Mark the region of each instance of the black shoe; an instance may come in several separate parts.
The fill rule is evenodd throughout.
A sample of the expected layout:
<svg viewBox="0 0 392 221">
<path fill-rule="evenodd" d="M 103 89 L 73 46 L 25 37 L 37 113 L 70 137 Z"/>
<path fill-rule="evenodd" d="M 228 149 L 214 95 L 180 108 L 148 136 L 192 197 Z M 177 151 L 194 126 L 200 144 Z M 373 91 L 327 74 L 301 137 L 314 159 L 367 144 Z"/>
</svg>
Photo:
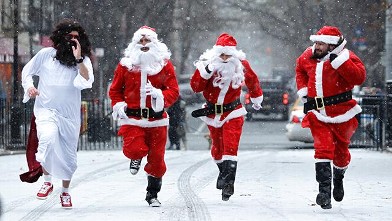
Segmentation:
<svg viewBox="0 0 392 221">
<path fill-rule="evenodd" d="M 316 203 L 323 209 L 331 209 L 332 207 L 330 195 L 329 196 L 322 193 L 319 193 L 316 198 Z"/>
<path fill-rule="evenodd" d="M 132 175 L 136 175 L 138 172 L 139 171 L 142 159 L 138 159 L 136 160 L 131 160 L 130 165 L 130 172 Z"/>
<path fill-rule="evenodd" d="M 343 179 L 344 177 L 345 169 L 339 169 L 334 167 L 333 170 L 333 198 L 338 202 L 342 201 L 344 197 Z"/>
<path fill-rule="evenodd" d="M 217 164 L 219 171 L 218 177 L 217 179 L 216 188 L 221 190 L 222 189 L 223 189 L 225 182 L 225 181 L 222 176 L 223 176 L 223 172 L 222 174 L 223 168 L 223 163 L 217 163 Z"/>
<path fill-rule="evenodd" d="M 222 200 L 224 201 L 228 201 L 230 197 L 234 194 L 234 184 L 227 184 L 222 190 Z"/>
<path fill-rule="evenodd" d="M 154 207 L 160 207 L 161 205 L 160 201 L 157 198 L 157 194 L 152 194 L 154 193 L 147 192 L 145 200 L 148 202 L 149 206 Z"/>
<path fill-rule="evenodd" d="M 331 201 L 331 182 L 332 174 L 330 162 L 318 162 L 315 164 L 316 174 L 316 179 L 319 184 L 319 192 L 316 198 L 316 203 L 321 206 L 322 209 L 330 209 L 332 208 Z"/>
<path fill-rule="evenodd" d="M 161 205 L 160 201 L 156 198 L 152 198 L 147 201 L 149 204 L 149 206 L 154 207 L 160 207 Z"/>
</svg>

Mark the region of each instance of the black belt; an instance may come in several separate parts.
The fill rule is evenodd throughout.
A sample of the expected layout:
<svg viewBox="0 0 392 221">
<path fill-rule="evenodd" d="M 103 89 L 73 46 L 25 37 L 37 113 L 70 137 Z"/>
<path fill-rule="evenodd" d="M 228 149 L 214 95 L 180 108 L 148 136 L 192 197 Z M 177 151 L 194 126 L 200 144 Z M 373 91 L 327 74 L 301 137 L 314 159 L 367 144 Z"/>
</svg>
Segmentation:
<svg viewBox="0 0 392 221">
<path fill-rule="evenodd" d="M 215 104 L 207 102 L 207 106 L 204 108 L 198 109 L 193 111 L 191 116 L 196 118 L 202 116 L 206 116 L 212 114 L 214 114 L 219 115 L 224 113 L 225 112 L 233 110 L 240 104 L 240 100 L 239 99 L 227 104 Z"/>
<path fill-rule="evenodd" d="M 352 99 L 352 92 L 350 91 L 349 91 L 336 95 L 328 97 L 318 97 L 312 98 L 308 97 L 307 100 L 307 101 L 304 105 L 304 111 L 305 115 L 308 111 L 315 109 L 318 110 L 326 108 L 324 107 L 326 106 L 333 105 L 341 103 L 348 101 Z"/>
<path fill-rule="evenodd" d="M 162 116 L 164 111 L 156 112 L 151 108 L 147 108 L 131 109 L 127 108 L 126 112 L 127 116 L 131 116 L 145 118 L 159 118 L 157 119 L 164 117 Z"/>
</svg>

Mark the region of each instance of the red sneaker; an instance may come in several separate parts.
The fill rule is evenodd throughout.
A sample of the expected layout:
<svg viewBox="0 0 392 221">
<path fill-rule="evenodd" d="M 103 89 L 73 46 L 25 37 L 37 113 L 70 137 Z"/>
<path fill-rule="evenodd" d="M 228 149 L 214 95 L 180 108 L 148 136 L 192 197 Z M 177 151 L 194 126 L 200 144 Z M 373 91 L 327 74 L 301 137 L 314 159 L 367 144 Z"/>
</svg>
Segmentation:
<svg viewBox="0 0 392 221">
<path fill-rule="evenodd" d="M 67 193 L 63 192 L 60 196 L 61 204 L 63 208 L 67 209 L 71 209 L 72 208 L 71 195 L 70 197 L 69 193 Z"/>
<path fill-rule="evenodd" d="M 49 182 L 44 182 L 44 183 L 41 187 L 37 194 L 37 198 L 43 200 L 47 199 L 48 195 L 53 191 L 53 185 Z"/>
</svg>

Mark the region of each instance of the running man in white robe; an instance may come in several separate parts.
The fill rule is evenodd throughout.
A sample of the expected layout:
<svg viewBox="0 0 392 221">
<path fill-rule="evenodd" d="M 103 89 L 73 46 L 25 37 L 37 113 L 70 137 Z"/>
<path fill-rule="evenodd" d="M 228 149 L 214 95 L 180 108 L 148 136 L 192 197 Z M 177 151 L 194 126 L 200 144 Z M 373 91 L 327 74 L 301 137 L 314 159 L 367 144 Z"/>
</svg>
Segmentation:
<svg viewBox="0 0 392 221">
<path fill-rule="evenodd" d="M 91 61 L 88 56 L 90 55 L 91 45 L 85 31 L 78 22 L 67 19 L 62 21 L 58 24 L 50 37 L 53 43 L 53 47 L 45 48 L 41 50 L 27 63 L 22 72 L 22 85 L 25 92 L 23 102 L 27 102 L 31 98 L 35 98 L 34 110 L 34 114 L 36 118 L 37 132 L 39 143 L 38 150 L 36 154 L 37 161 L 41 163 L 44 175 L 44 183 L 37 194 L 37 199 L 46 199 L 53 190 L 53 185 L 51 179 L 52 176 L 62 180 L 62 189 L 60 197 L 63 208 L 72 208 L 72 204 L 68 189 L 73 175 L 77 167 L 77 146 L 81 122 L 80 118 L 81 94 L 81 89 L 91 88 L 94 80 L 93 70 Z M 39 76 L 38 89 L 34 85 L 34 81 L 33 76 Z"/>
</svg>

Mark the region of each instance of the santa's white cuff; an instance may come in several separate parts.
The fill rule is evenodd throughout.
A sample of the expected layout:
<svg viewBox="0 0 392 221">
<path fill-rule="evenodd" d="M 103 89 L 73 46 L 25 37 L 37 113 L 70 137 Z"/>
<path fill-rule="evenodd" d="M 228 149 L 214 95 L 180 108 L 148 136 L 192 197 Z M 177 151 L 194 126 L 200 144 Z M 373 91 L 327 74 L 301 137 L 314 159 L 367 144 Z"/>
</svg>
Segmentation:
<svg viewBox="0 0 392 221">
<path fill-rule="evenodd" d="M 263 101 L 263 95 L 260 96 L 255 98 L 253 98 L 251 97 L 250 99 L 252 103 L 256 104 L 261 106 L 261 104 Z"/>
<path fill-rule="evenodd" d="M 338 69 L 343 63 L 349 59 L 349 53 L 348 49 L 344 49 L 331 63 L 331 64 L 334 69 Z"/>
<path fill-rule="evenodd" d="M 164 97 L 162 91 L 163 90 L 157 89 L 157 96 L 156 98 L 152 98 L 151 96 L 151 100 L 152 108 L 155 112 L 159 112 L 163 110 L 164 106 Z"/>
<path fill-rule="evenodd" d="M 307 96 L 308 92 L 308 88 L 306 87 L 304 87 L 299 90 L 297 92 L 298 97 L 302 98 L 303 97 Z"/>
</svg>

